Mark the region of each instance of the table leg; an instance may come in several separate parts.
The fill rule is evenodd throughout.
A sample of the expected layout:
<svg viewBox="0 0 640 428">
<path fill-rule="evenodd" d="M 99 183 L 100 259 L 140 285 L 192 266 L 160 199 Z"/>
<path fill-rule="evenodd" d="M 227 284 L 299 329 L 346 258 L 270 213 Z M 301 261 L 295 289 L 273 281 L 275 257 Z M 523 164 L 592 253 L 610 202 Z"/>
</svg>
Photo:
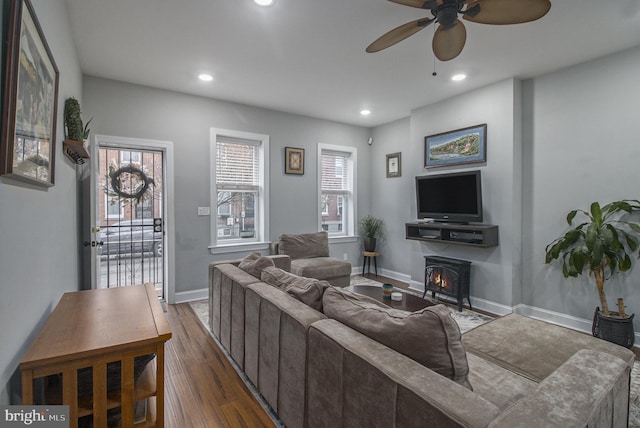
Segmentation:
<svg viewBox="0 0 640 428">
<path fill-rule="evenodd" d="M 364 277 L 365 273 L 365 270 L 367 258 L 366 256 L 363 256 L 363 269 L 362 274 Z"/>
<path fill-rule="evenodd" d="M 373 258 L 374 264 L 376 278 L 378 276 L 377 271 L 377 257 L 374 256 Z"/>
<path fill-rule="evenodd" d="M 33 405 L 33 374 L 31 370 L 24 370 L 22 373 L 22 405 Z"/>
</svg>

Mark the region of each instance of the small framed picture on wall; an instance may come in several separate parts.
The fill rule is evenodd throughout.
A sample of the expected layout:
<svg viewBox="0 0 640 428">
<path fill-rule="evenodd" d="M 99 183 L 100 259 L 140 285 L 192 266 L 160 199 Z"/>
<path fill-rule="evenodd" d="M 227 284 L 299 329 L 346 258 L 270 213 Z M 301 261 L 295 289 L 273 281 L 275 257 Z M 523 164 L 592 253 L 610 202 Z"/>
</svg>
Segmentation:
<svg viewBox="0 0 640 428">
<path fill-rule="evenodd" d="M 305 150 L 300 148 L 285 147 L 285 174 L 304 175 L 304 154 Z"/>
<path fill-rule="evenodd" d="M 386 174 L 387 178 L 401 177 L 401 152 L 386 155 Z"/>
</svg>

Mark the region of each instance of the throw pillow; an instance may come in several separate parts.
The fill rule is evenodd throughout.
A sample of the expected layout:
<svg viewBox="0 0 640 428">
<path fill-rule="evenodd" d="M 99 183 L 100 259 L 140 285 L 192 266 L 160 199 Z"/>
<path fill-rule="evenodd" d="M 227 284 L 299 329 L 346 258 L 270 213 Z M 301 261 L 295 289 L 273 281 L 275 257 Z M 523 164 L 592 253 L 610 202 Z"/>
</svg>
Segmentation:
<svg viewBox="0 0 640 428">
<path fill-rule="evenodd" d="M 322 298 L 325 290 L 331 286 L 328 282 L 311 278 L 300 277 L 275 267 L 266 267 L 261 274 L 261 280 L 286 292 L 298 300 L 317 310 L 322 312 Z"/>
<path fill-rule="evenodd" d="M 284 234 L 280 236 L 278 248 L 280 254 L 289 255 L 291 259 L 296 259 L 320 257 L 329 257 L 329 249 L 328 236 L 327 232 L 317 232 L 319 233 L 299 234 L 295 235 L 291 234 Z"/>
<path fill-rule="evenodd" d="M 323 303 L 325 316 L 335 319 L 369 337 L 409 357 L 436 372 L 472 390 L 468 379 L 469 369 L 465 351 L 461 339 L 460 329 L 444 305 L 436 305 L 414 312 L 393 309 L 371 298 L 333 287 L 324 292 Z"/>
<path fill-rule="evenodd" d="M 255 277 L 260 278 L 262 270 L 265 268 L 274 266 L 274 262 L 270 258 L 263 256 L 257 252 L 253 252 L 241 260 L 238 266 L 239 268 Z"/>
</svg>

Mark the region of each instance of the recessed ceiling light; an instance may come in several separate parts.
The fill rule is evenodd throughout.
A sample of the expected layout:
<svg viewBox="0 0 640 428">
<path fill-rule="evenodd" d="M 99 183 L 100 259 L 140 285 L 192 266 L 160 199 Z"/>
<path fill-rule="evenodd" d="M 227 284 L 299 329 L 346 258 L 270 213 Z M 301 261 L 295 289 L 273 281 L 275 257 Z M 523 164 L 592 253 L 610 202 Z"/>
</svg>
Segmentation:
<svg viewBox="0 0 640 428">
<path fill-rule="evenodd" d="M 465 74 L 457 74 L 453 76 L 452 75 L 451 80 L 456 81 L 461 81 L 467 78 Z"/>
<path fill-rule="evenodd" d="M 271 6 L 274 2 L 274 0 L 254 0 L 254 1 L 257 5 L 265 7 L 267 6 Z"/>
<path fill-rule="evenodd" d="M 360 111 L 360 114 L 364 116 L 367 116 L 371 114 L 371 111 L 367 109 L 364 109 Z"/>
<path fill-rule="evenodd" d="M 213 76 L 209 74 L 203 73 L 201 74 L 199 74 L 198 78 L 203 81 L 208 82 L 212 81 L 213 80 Z"/>
</svg>

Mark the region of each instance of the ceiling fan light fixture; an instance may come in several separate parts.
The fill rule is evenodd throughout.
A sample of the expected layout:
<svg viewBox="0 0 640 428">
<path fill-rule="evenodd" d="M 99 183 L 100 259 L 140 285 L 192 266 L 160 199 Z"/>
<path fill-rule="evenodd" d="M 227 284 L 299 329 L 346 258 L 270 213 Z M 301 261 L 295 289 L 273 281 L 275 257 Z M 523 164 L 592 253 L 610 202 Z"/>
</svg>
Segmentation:
<svg viewBox="0 0 640 428">
<path fill-rule="evenodd" d="M 452 81 L 461 81 L 465 80 L 467 76 L 466 75 L 462 73 L 460 73 L 453 75 L 451 78 Z"/>
<path fill-rule="evenodd" d="M 361 115 L 363 116 L 367 116 L 371 114 L 371 111 L 368 109 L 362 109 L 360 112 Z"/>
<path fill-rule="evenodd" d="M 254 0 L 254 4 L 255 3 L 258 5 L 263 7 L 267 7 L 273 5 L 274 1 L 275 0 Z"/>
<path fill-rule="evenodd" d="M 198 75 L 198 77 L 201 81 L 208 82 L 212 81 L 213 80 L 213 76 L 210 74 L 206 73 L 202 73 Z"/>
</svg>

